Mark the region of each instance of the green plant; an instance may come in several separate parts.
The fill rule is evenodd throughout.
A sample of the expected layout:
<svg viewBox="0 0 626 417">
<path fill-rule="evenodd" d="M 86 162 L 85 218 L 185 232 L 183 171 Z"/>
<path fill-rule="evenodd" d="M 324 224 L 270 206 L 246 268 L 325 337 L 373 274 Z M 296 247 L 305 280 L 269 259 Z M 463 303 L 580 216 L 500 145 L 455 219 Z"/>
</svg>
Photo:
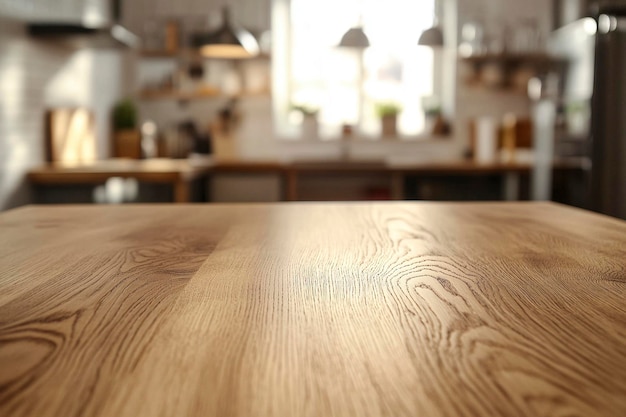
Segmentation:
<svg viewBox="0 0 626 417">
<path fill-rule="evenodd" d="M 583 101 L 578 100 L 576 101 L 571 101 L 567 103 L 565 108 L 566 112 L 566 113 L 570 114 L 582 112 L 587 108 L 587 103 Z"/>
<path fill-rule="evenodd" d="M 389 102 L 385 103 L 379 103 L 375 105 L 376 114 L 380 117 L 391 116 L 396 115 L 402 111 L 401 106 L 396 103 Z"/>
<path fill-rule="evenodd" d="M 319 109 L 313 106 L 309 105 L 291 105 L 291 110 L 300 112 L 305 116 L 313 116 L 317 114 L 319 110 Z"/>
<path fill-rule="evenodd" d="M 137 125 L 137 111 L 136 107 L 134 103 L 131 99 L 124 99 L 116 104 L 113 110 L 113 126 L 115 131 L 127 129 L 135 129 Z"/>
<path fill-rule="evenodd" d="M 430 117 L 437 117 L 441 115 L 442 111 L 440 101 L 437 96 L 426 96 L 422 98 L 422 106 L 425 116 Z"/>
<path fill-rule="evenodd" d="M 431 106 L 433 107 L 428 107 L 424 108 L 424 114 L 428 117 L 436 117 L 441 115 L 441 110 L 440 106 Z"/>
</svg>

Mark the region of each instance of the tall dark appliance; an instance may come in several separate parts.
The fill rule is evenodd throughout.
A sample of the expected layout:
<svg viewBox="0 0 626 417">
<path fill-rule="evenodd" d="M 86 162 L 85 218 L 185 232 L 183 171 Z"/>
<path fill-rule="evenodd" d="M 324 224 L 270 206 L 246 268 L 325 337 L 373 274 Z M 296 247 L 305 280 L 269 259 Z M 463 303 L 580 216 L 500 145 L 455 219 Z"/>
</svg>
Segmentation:
<svg viewBox="0 0 626 417">
<path fill-rule="evenodd" d="M 594 77 L 591 120 L 591 152 L 592 168 L 589 206 L 593 210 L 626 220 L 626 6 L 599 8 L 597 17 L 598 29 L 595 41 Z"/>
<path fill-rule="evenodd" d="M 586 151 L 582 151 L 592 162 L 589 174 L 586 208 L 626 220 L 626 5 L 604 5 L 592 7 L 591 17 L 586 17 L 568 24 L 554 31 L 549 41 L 550 52 L 566 59 L 568 63 L 562 74 L 560 97 L 566 115 L 572 115 L 572 109 L 578 109 L 579 123 L 572 124 L 574 133 L 568 132 L 570 137 L 575 137 Z M 588 112 L 589 107 L 591 111 L 590 124 Z"/>
</svg>

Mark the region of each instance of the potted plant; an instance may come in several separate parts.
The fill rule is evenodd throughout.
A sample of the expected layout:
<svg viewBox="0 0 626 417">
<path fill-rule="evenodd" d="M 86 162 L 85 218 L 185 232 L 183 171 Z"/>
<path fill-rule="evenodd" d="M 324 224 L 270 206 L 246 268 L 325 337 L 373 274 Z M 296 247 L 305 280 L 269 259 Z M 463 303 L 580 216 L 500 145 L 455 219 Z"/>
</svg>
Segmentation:
<svg viewBox="0 0 626 417">
<path fill-rule="evenodd" d="M 301 134 L 302 138 L 307 139 L 313 139 L 313 140 L 318 138 L 318 125 L 317 116 L 319 109 L 313 106 L 307 105 L 293 105 L 291 110 L 301 113 L 302 117 L 302 125 Z"/>
<path fill-rule="evenodd" d="M 393 137 L 397 135 L 397 115 L 402 111 L 401 107 L 396 103 L 389 102 L 385 103 L 380 103 L 376 105 L 376 112 L 381 119 L 382 129 L 382 137 Z"/>
<path fill-rule="evenodd" d="M 439 105 L 433 105 L 428 107 L 424 107 L 425 122 L 425 126 L 424 130 L 428 133 L 433 134 L 436 126 L 441 118 L 441 109 Z"/>
<path fill-rule="evenodd" d="M 445 134 L 447 129 L 445 121 L 443 118 L 442 109 L 439 101 L 437 97 L 424 97 L 422 100 L 422 106 L 425 118 L 425 132 L 435 135 L 440 135 Z"/>
<path fill-rule="evenodd" d="M 115 157 L 141 159 L 141 136 L 140 132 L 137 128 L 137 109 L 132 99 L 126 98 L 115 105 L 113 109 L 113 130 L 114 146 L 113 153 Z"/>
</svg>

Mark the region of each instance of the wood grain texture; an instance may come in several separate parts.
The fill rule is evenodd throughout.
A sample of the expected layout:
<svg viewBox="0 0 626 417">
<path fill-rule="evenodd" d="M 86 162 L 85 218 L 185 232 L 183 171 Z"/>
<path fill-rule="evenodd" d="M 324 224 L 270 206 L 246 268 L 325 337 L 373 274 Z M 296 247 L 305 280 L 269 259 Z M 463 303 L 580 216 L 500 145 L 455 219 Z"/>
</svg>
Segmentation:
<svg viewBox="0 0 626 417">
<path fill-rule="evenodd" d="M 626 222 L 552 204 L 335 203 L 323 204 L 90 207 L 31 207 L 0 215 L 0 416 L 511 416 L 626 416 Z"/>
</svg>

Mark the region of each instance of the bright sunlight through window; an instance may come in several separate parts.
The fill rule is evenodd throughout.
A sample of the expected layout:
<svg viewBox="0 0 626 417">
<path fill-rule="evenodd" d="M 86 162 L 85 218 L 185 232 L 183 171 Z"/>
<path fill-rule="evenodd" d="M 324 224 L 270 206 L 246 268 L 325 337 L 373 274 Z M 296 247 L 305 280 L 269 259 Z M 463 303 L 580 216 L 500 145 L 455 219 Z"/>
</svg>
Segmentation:
<svg viewBox="0 0 626 417">
<path fill-rule="evenodd" d="M 434 0 L 290 0 L 289 20 L 285 43 L 287 71 L 283 80 L 273 81 L 289 83 L 282 91 L 287 95 L 283 118 L 278 120 L 283 136 L 299 137 L 300 113 L 292 109 L 303 108 L 317 111 L 320 139 L 331 139 L 340 137 L 344 125 L 351 125 L 356 135 L 374 138 L 381 137 L 381 122 L 377 109 L 390 103 L 400 108 L 397 125 L 399 136 L 418 136 L 424 131 L 425 121 L 422 105 L 423 98 L 434 96 L 433 49 L 417 45 L 420 33 L 433 25 Z M 348 28 L 361 25 L 369 39 L 371 46 L 363 51 L 338 47 L 341 38 Z"/>
</svg>

